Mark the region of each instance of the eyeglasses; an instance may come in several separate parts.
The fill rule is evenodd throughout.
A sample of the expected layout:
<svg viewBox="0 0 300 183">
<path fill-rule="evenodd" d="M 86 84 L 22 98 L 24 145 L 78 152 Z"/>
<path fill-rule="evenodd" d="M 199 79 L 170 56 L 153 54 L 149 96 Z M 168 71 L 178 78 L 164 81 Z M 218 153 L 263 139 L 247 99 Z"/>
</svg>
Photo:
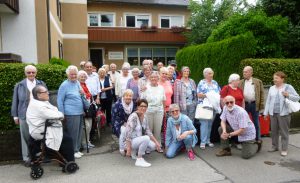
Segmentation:
<svg viewBox="0 0 300 183">
<path fill-rule="evenodd" d="M 227 105 L 232 104 L 235 102 L 233 101 L 229 101 L 224 103 Z"/>
<path fill-rule="evenodd" d="M 37 93 L 45 93 L 49 94 L 49 92 L 47 91 L 42 91 Z"/>
<path fill-rule="evenodd" d="M 149 106 L 143 105 L 138 106 L 142 108 L 147 108 Z"/>
<path fill-rule="evenodd" d="M 174 110 L 172 111 L 170 112 L 172 113 L 179 112 L 179 110 Z"/>
<path fill-rule="evenodd" d="M 29 71 L 25 73 L 30 74 L 35 74 L 37 72 L 31 71 L 32 72 Z"/>
</svg>

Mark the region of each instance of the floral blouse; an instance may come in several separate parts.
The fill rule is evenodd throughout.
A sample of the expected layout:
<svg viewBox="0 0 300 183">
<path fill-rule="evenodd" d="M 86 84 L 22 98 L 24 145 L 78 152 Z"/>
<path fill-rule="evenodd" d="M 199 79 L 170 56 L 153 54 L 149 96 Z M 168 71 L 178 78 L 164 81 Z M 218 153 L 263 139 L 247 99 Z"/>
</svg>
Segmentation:
<svg viewBox="0 0 300 183">
<path fill-rule="evenodd" d="M 220 87 L 216 81 L 214 80 L 211 81 L 212 84 L 211 85 L 209 84 L 208 83 L 205 79 L 202 79 L 199 83 L 197 87 L 197 93 L 202 93 L 204 94 L 209 92 L 210 91 L 215 91 L 216 93 L 220 93 L 220 89 L 221 91 Z M 204 100 L 200 98 L 199 97 L 198 102 L 202 103 L 201 102 Z"/>
</svg>

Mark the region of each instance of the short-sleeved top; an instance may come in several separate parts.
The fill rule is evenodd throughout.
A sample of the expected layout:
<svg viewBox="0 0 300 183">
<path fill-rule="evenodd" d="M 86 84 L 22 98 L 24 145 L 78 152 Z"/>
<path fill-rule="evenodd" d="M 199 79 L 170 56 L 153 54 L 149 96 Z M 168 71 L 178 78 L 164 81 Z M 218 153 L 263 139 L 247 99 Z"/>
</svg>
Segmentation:
<svg viewBox="0 0 300 183">
<path fill-rule="evenodd" d="M 151 86 L 149 86 L 145 92 L 145 98 L 148 102 L 148 107 L 147 112 L 151 112 L 164 111 L 163 107 L 163 103 L 166 99 L 166 97 L 164 89 L 161 85 L 159 85 L 155 87 Z"/>
<path fill-rule="evenodd" d="M 223 112 L 220 117 L 221 120 L 223 121 L 227 121 L 233 130 L 235 131 L 239 129 L 244 128 L 245 129 L 244 133 L 243 133 L 238 136 L 238 140 L 241 142 L 245 141 L 254 140 L 256 137 L 256 131 L 253 123 L 250 119 L 249 116 L 245 110 L 245 109 L 239 106 L 236 105 L 232 108 L 234 109 L 230 112 L 228 111 L 226 105 L 223 109 Z"/>
<path fill-rule="evenodd" d="M 220 87 L 216 81 L 214 80 L 211 81 L 211 84 L 210 84 L 204 79 L 202 79 L 199 83 L 197 87 L 197 93 L 203 93 L 203 94 L 207 93 L 211 91 L 215 91 L 217 93 L 221 92 L 220 91 Z M 203 100 L 202 98 L 198 98 L 198 102 L 200 102 L 200 104 Z"/>
<path fill-rule="evenodd" d="M 237 104 L 237 105 L 242 107 L 243 102 L 244 98 L 243 92 L 240 88 L 234 89 L 233 89 L 228 85 L 227 85 L 223 87 L 220 93 L 222 99 L 223 98 L 224 98 L 229 95 L 233 96 L 235 99 L 235 104 Z"/>
<path fill-rule="evenodd" d="M 164 83 L 160 82 L 159 81 L 159 85 L 160 85 L 164 88 L 166 99 L 166 109 L 167 111 L 172 102 L 173 90 L 172 86 L 170 82 L 171 81 L 165 81 Z"/>
</svg>

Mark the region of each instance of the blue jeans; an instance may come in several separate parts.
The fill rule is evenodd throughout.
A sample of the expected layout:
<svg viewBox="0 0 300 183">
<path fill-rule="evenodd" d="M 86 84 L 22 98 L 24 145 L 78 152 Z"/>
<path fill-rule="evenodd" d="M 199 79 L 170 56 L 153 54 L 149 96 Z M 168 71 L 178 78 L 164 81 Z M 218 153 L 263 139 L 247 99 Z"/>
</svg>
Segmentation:
<svg viewBox="0 0 300 183">
<path fill-rule="evenodd" d="M 251 103 L 247 103 L 247 101 L 245 105 L 245 110 L 249 113 L 251 114 L 253 121 L 256 131 L 256 140 L 261 140 L 260 128 L 259 119 L 259 111 L 256 111 L 256 104 L 255 102 Z"/>
<path fill-rule="evenodd" d="M 185 144 L 185 148 L 188 150 L 192 148 L 193 138 L 193 136 L 192 135 L 188 135 L 184 140 L 172 142 L 169 146 L 166 153 L 166 157 L 169 158 L 174 158 L 176 155 L 181 149 Z"/>
<path fill-rule="evenodd" d="M 214 118 L 215 118 L 215 113 L 214 116 L 212 120 L 200 120 L 201 125 L 200 126 L 200 132 L 201 140 L 201 144 L 206 144 L 210 143 L 210 138 L 212 126 Z"/>
</svg>

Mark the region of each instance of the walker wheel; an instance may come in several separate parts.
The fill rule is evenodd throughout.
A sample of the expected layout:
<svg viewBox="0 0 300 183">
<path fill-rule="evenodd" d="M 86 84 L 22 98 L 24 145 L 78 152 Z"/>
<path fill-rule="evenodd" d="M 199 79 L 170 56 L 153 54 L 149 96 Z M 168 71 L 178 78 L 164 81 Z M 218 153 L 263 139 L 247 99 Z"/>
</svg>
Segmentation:
<svg viewBox="0 0 300 183">
<path fill-rule="evenodd" d="M 40 166 L 33 166 L 31 167 L 31 171 L 30 175 L 32 179 L 36 180 L 40 178 L 40 176 L 41 178 L 44 172 L 43 168 Z"/>
<path fill-rule="evenodd" d="M 79 169 L 78 165 L 74 162 L 71 161 L 69 162 L 65 165 L 64 171 L 65 169 L 66 173 L 70 173 L 68 174 L 74 173 Z"/>
</svg>

